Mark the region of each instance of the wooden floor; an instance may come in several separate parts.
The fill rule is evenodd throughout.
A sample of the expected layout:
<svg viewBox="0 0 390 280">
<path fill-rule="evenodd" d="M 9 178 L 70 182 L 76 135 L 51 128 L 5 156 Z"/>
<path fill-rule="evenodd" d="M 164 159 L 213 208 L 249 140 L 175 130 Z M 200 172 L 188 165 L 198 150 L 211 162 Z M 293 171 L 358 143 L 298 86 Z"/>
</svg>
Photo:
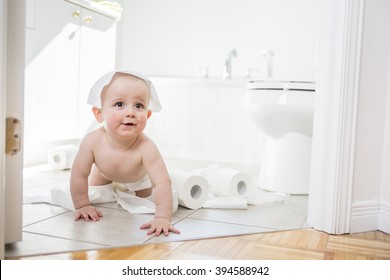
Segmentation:
<svg viewBox="0 0 390 280">
<path fill-rule="evenodd" d="M 177 260 L 216 259 L 221 260 L 225 259 L 254 260 L 260 259 L 267 260 L 352 260 L 358 259 L 367 260 L 390 260 L 390 235 L 379 231 L 355 234 L 339 235 L 331 235 L 311 229 L 296 230 L 218 238 L 179 242 L 152 244 L 111 249 L 75 252 L 70 253 L 24 257 L 18 259 L 62 259 L 85 260 L 118 260 L 137 259 L 158 260 L 162 259 Z"/>
</svg>

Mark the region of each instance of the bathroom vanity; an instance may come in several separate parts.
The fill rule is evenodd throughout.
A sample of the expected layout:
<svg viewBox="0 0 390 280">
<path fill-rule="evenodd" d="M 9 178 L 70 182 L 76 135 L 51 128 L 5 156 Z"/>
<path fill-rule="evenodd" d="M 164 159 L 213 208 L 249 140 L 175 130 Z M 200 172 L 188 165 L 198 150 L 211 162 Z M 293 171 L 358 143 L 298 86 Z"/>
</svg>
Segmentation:
<svg viewBox="0 0 390 280">
<path fill-rule="evenodd" d="M 37 143 L 43 143 L 61 140 L 81 138 L 93 121 L 93 116 L 90 112 L 90 107 L 86 102 L 90 87 L 101 74 L 115 67 L 117 21 L 121 14 L 113 12 L 107 12 L 108 9 L 98 9 L 94 6 L 88 5 L 89 1 L 75 0 L 35 0 L 27 1 L 26 26 L 25 117 L 26 121 L 25 125 L 27 150 L 26 155 L 27 162 L 29 157 L 28 144 L 38 148 Z M 45 151 L 41 150 L 39 153 L 45 155 Z"/>
</svg>

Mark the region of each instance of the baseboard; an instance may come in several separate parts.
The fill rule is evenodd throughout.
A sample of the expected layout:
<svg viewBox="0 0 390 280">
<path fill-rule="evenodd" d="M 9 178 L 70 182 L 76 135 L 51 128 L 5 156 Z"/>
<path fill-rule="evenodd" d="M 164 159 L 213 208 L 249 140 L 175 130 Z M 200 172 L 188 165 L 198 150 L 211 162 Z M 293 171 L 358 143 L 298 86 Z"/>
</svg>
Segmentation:
<svg viewBox="0 0 390 280">
<path fill-rule="evenodd" d="M 378 230 L 385 232 L 390 234 L 390 202 L 386 201 L 382 201 L 381 200 L 379 209 L 378 226 Z"/>
<path fill-rule="evenodd" d="M 352 204 L 351 214 L 350 229 L 350 233 L 354 233 L 372 231 L 378 230 L 379 217 L 380 209 L 380 200 L 372 200 L 370 201 L 356 202 Z M 388 219 L 390 216 L 387 216 Z"/>
</svg>

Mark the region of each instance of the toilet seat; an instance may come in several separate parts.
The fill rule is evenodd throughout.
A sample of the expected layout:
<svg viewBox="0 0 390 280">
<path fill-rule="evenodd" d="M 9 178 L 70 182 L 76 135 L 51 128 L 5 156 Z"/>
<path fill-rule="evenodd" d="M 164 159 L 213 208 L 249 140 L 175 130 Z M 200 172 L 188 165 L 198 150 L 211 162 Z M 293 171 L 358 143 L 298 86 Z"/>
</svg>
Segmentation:
<svg viewBox="0 0 390 280">
<path fill-rule="evenodd" d="M 296 91 L 305 91 L 314 92 L 315 90 L 315 82 L 313 81 L 303 81 L 281 80 L 274 80 L 262 79 L 259 79 L 255 80 L 249 80 L 246 85 L 246 89 L 249 90 L 273 90 Z"/>
</svg>

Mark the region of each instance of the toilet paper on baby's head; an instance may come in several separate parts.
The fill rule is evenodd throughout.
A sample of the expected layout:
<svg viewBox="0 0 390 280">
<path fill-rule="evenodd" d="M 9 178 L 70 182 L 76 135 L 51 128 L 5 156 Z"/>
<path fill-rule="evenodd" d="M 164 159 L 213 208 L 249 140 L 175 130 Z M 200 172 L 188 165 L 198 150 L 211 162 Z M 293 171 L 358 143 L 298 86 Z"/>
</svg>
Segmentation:
<svg viewBox="0 0 390 280">
<path fill-rule="evenodd" d="M 116 71 L 111 71 L 105 74 L 96 81 L 95 84 L 91 87 L 88 99 L 88 104 L 101 108 L 101 94 L 104 87 L 110 83 L 113 77 L 117 73 L 122 73 L 131 75 L 144 80 L 148 87 L 150 92 L 149 109 L 154 112 L 158 112 L 161 111 L 162 107 L 155 88 L 152 82 L 144 75 L 140 73 L 134 71 L 124 70 L 114 70 Z"/>
</svg>

